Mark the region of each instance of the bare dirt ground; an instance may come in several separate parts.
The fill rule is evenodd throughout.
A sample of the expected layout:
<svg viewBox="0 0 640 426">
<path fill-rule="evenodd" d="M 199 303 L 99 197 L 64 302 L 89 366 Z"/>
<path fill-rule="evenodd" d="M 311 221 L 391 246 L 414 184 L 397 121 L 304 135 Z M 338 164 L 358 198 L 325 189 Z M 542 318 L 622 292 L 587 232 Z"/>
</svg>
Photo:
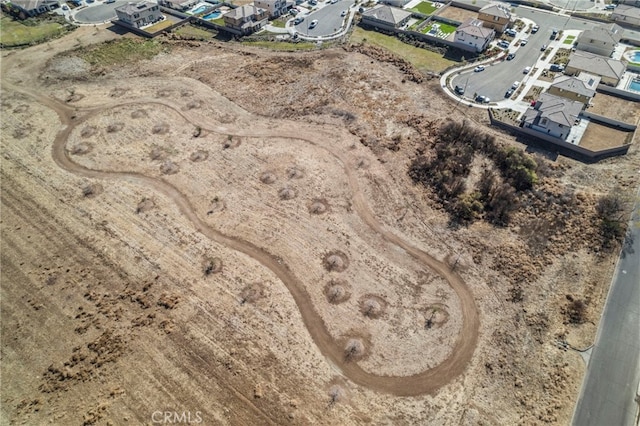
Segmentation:
<svg viewBox="0 0 640 426">
<path fill-rule="evenodd" d="M 590 122 L 588 125 L 584 134 L 580 141 L 580 146 L 593 150 L 600 150 L 619 146 L 623 144 L 633 136 L 633 132 L 625 131 L 608 126 L 593 122 Z"/>
<path fill-rule="evenodd" d="M 456 21 L 463 22 L 471 18 L 477 18 L 478 13 L 473 11 L 451 6 L 448 6 L 437 13 L 438 16 L 451 19 Z"/>
<path fill-rule="evenodd" d="M 2 423 L 39 424 L 149 424 L 158 411 L 188 412 L 209 424 L 567 424 L 585 366 L 577 352 L 557 347 L 560 340 L 581 348 L 591 344 L 617 252 L 600 250 L 593 210 L 596 197 L 615 188 L 623 192 L 638 185 L 638 153 L 634 145 L 627 156 L 588 166 L 564 158 L 545 166 L 537 191 L 525 195 L 510 227 L 499 228 L 482 221 L 456 228 L 428 190 L 413 183 L 406 172 L 417 151 L 427 150 L 437 128 L 448 118 L 484 127 L 488 117 L 478 110 L 461 111 L 440 93 L 436 82 L 421 78 L 411 66 L 378 49 L 349 46 L 314 52 L 287 54 L 248 49 L 236 44 L 163 41 L 170 51 L 150 60 L 95 69 L 85 63 L 76 48 L 120 36 L 104 29 L 82 28 L 66 38 L 2 56 L 2 300 Z M 567 322 L 568 297 L 586 301 L 586 321 L 580 324 Z M 501 142 L 521 148 L 499 132 L 485 128 Z"/>
<path fill-rule="evenodd" d="M 598 114 L 632 124 L 637 124 L 640 119 L 640 103 L 629 102 L 619 98 L 601 93 L 599 93 L 592 99 L 592 104 L 589 108 L 589 112 Z"/>
</svg>

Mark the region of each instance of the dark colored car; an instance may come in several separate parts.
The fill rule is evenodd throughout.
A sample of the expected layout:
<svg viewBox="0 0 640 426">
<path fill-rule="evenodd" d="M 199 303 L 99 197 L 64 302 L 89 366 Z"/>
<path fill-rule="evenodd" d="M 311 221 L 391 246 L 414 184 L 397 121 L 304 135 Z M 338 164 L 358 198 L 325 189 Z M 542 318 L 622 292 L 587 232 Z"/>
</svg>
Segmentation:
<svg viewBox="0 0 640 426">
<path fill-rule="evenodd" d="M 516 54 L 514 53 L 509 53 L 506 58 L 506 60 L 511 60 L 515 58 Z"/>
<path fill-rule="evenodd" d="M 509 98 L 513 95 L 514 91 L 515 90 L 511 88 L 507 90 L 505 94 L 505 98 Z"/>
<path fill-rule="evenodd" d="M 463 95 L 464 93 L 464 87 L 460 86 L 455 86 L 455 87 L 454 91 L 459 95 Z"/>
</svg>

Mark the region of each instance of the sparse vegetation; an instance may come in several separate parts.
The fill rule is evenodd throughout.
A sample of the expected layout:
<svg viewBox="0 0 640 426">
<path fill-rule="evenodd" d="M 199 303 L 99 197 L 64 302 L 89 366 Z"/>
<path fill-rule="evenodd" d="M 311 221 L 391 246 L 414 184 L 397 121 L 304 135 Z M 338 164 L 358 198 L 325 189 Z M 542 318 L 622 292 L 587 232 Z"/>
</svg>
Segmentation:
<svg viewBox="0 0 640 426">
<path fill-rule="evenodd" d="M 596 209 L 597 215 L 600 221 L 600 230 L 603 240 L 603 248 L 610 248 L 614 246 L 623 239 L 626 231 L 626 225 L 624 220 L 625 204 L 620 192 L 614 191 L 601 197 L 596 204 Z"/>
<path fill-rule="evenodd" d="M 151 40 L 141 40 L 129 38 L 121 38 L 116 40 L 103 43 L 94 47 L 87 48 L 81 56 L 85 60 L 93 66 L 97 67 L 114 65 L 134 62 L 136 61 L 150 59 L 168 47 L 157 41 Z"/>
<path fill-rule="evenodd" d="M 32 18 L 22 21 L 2 14 L 0 17 L 0 47 L 13 47 L 34 45 L 40 43 L 56 38 L 76 28 L 76 27 L 66 22 L 64 18 L 51 15 L 36 18 Z"/>
</svg>

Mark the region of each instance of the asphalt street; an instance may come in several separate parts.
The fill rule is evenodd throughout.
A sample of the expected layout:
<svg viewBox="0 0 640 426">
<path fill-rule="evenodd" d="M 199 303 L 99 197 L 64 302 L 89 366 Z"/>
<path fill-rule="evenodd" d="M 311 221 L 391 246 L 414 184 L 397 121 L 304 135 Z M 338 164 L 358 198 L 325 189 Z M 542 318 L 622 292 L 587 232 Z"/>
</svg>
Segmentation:
<svg viewBox="0 0 640 426">
<path fill-rule="evenodd" d="M 297 32 L 307 35 L 320 37 L 321 36 L 327 36 L 337 32 L 341 29 L 343 21 L 346 17 L 340 16 L 342 11 L 347 10 L 354 4 L 354 0 L 340 0 L 334 4 L 328 4 L 314 12 L 308 15 L 304 16 L 305 20 L 301 23 L 295 26 Z M 317 20 L 318 22 L 317 26 L 311 30 L 308 26 L 313 20 Z"/>
<path fill-rule="evenodd" d="M 540 28 L 536 34 L 531 34 L 524 36 L 520 35 L 514 40 L 519 40 L 526 37 L 529 41 L 526 45 L 517 48 L 512 44 L 508 50 L 516 52 L 516 57 L 510 61 L 502 61 L 486 67 L 485 71 L 476 73 L 471 70 L 459 75 L 452 80 L 452 86 L 466 86 L 465 93 L 466 98 L 473 98 L 473 94 L 488 96 L 492 102 L 503 100 L 505 93 L 515 81 L 522 81 L 524 77 L 523 69 L 528 66 L 533 66 L 542 53 L 541 49 L 542 45 L 551 43 L 550 37 L 552 29 L 565 30 L 574 29 L 583 30 L 592 28 L 598 24 L 542 11 L 518 7 L 515 13 L 520 17 L 527 18 L 535 22 Z"/>
<path fill-rule="evenodd" d="M 627 426 L 635 425 L 638 404 L 634 401 L 640 379 L 640 193 L 639 191 L 632 219 L 629 225 L 628 242 L 622 250 L 600 323 L 596 339 L 575 411 L 572 424 L 576 426 L 600 426 L 604 425 Z"/>
<path fill-rule="evenodd" d="M 120 0 L 113 3 L 109 3 L 93 4 L 86 8 L 75 13 L 74 18 L 78 23 L 100 23 L 116 19 L 116 15 L 115 8 L 121 6 L 125 5 L 130 1 L 124 0 Z"/>
</svg>

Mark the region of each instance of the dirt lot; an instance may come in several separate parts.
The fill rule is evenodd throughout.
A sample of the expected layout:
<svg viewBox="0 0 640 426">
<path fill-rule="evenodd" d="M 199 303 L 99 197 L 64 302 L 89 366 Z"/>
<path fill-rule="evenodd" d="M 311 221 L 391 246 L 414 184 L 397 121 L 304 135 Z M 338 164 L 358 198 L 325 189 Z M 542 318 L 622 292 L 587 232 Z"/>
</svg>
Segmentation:
<svg viewBox="0 0 640 426">
<path fill-rule="evenodd" d="M 540 178 L 535 191 L 522 193 L 512 225 L 500 228 L 482 221 L 456 227 L 428 188 L 413 184 L 407 169 L 416 152 L 428 153 L 440 127 L 447 119 L 464 120 L 519 151 L 525 148 L 487 125 L 485 112 L 459 109 L 440 93 L 439 85 L 390 53 L 358 44 L 313 52 L 279 53 L 247 48 L 235 43 L 160 40 L 164 48 L 150 60 L 90 66 L 82 57 L 87 45 L 121 37 L 108 30 L 83 27 L 68 37 L 22 51 L 3 52 L 1 200 L 2 423 L 83 425 L 153 423 L 161 412 L 184 414 L 205 424 L 568 424 L 585 366 L 578 353 L 557 347 L 558 340 L 586 348 L 593 340 L 617 252 L 601 250 L 593 205 L 600 194 L 637 187 L 639 158 L 635 145 L 628 156 L 588 166 L 562 158 L 553 165 L 538 157 Z M 586 302 L 585 321 L 571 323 L 567 318 L 567 295 Z M 476 158 L 477 176 L 486 159 Z"/>
<path fill-rule="evenodd" d="M 588 125 L 586 130 L 580 142 L 580 146 L 593 150 L 600 150 L 620 146 L 630 141 L 633 134 L 633 132 L 625 131 L 597 123 L 591 121 Z"/>
<path fill-rule="evenodd" d="M 452 6 L 448 6 L 448 7 L 441 9 L 439 13 L 436 15 L 461 22 L 467 21 L 465 20 L 472 18 L 477 18 L 478 14 L 477 12 L 472 11 Z"/>
<path fill-rule="evenodd" d="M 589 108 L 589 112 L 595 113 L 627 123 L 634 124 L 640 123 L 640 103 L 636 102 L 631 102 L 612 96 L 601 93 L 598 93 L 592 100 L 592 104 Z"/>
</svg>

